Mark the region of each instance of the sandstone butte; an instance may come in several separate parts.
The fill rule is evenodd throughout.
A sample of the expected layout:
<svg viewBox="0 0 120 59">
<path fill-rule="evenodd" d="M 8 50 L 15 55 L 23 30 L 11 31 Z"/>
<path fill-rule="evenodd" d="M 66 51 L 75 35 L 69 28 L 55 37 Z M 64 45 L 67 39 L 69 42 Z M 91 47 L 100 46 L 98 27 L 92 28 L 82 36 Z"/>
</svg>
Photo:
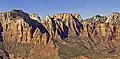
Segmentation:
<svg viewBox="0 0 120 59">
<path fill-rule="evenodd" d="M 4 43 L 6 47 L 6 50 L 1 49 L 0 52 L 2 52 L 2 54 L 0 54 L 0 58 L 7 59 L 7 57 L 11 58 L 12 59 L 72 59 L 86 59 L 109 58 L 119 58 L 119 50 L 120 46 L 119 42 L 120 36 L 120 13 L 116 12 L 113 12 L 111 15 L 105 16 L 96 15 L 92 17 L 85 20 L 84 21 L 80 15 L 80 14 L 61 13 L 57 14 L 56 14 L 52 17 L 48 15 L 43 19 L 42 19 L 37 15 L 39 14 L 32 13 L 34 14 L 29 14 L 20 10 L 12 10 L 12 11 L 0 13 L 0 21 L 1 27 L 0 29 L 3 29 L 1 37 L 3 36 Z M 10 56 L 5 57 L 7 53 Z M 117 56 L 112 56 L 115 55 Z"/>
</svg>

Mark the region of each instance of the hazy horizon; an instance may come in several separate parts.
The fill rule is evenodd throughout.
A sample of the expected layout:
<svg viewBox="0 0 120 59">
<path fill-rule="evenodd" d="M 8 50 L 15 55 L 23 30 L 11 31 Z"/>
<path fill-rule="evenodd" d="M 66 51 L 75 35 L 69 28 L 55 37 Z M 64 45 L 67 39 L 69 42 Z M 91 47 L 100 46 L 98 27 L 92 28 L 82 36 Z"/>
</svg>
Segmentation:
<svg viewBox="0 0 120 59">
<path fill-rule="evenodd" d="M 35 1 L 29 0 L 1 0 L 0 5 L 0 12 L 2 12 L 9 11 L 13 9 L 19 9 L 24 11 L 28 13 L 35 13 L 39 14 L 39 15 L 42 19 L 46 16 L 49 15 L 53 15 L 59 13 L 72 13 L 72 14 L 76 13 L 80 14 L 83 19 L 88 18 L 94 15 L 98 14 L 103 15 L 107 15 L 112 13 L 113 12 L 119 12 L 120 10 L 119 6 L 120 6 L 119 2 L 120 2 L 119 0 L 96 0 L 98 1 L 94 0 L 77 0 L 71 1 L 73 0 L 69 1 L 71 0 L 50 0 L 52 1 L 48 0 L 50 1 L 46 0 L 33 0 Z"/>
</svg>

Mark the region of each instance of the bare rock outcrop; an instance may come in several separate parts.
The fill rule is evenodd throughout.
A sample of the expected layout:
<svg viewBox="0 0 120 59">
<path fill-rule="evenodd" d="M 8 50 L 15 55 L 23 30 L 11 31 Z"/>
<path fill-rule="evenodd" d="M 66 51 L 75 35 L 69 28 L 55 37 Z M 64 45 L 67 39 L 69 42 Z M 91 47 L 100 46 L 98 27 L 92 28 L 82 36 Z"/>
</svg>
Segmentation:
<svg viewBox="0 0 120 59">
<path fill-rule="evenodd" d="M 69 32 L 72 31 L 74 35 L 79 35 L 81 30 L 83 29 L 83 26 L 80 21 L 82 20 L 80 15 L 77 14 L 73 15 L 68 13 L 64 13 L 62 14 L 57 14 L 53 17 L 56 19 L 62 22 L 69 28 Z"/>
<path fill-rule="evenodd" d="M 67 37 L 71 35 L 70 34 L 75 36 L 79 36 L 81 31 L 83 28 L 83 26 L 81 22 L 80 21 L 82 20 L 80 15 L 79 14 L 75 14 L 73 15 L 68 13 L 62 14 L 56 14 L 54 17 L 46 16 L 45 21 L 44 19 L 41 23 L 40 17 L 36 14 L 32 14 L 30 15 L 26 13 L 21 10 L 11 10 L 13 11 L 2 13 L 0 15 L 1 23 L 2 23 L 4 30 L 4 37 L 5 41 L 15 41 L 24 43 L 28 43 L 32 42 L 36 44 L 37 43 L 44 42 L 49 43 L 49 41 L 53 41 L 53 43 L 55 43 L 54 39 L 57 37 L 60 37 L 60 39 L 64 39 L 69 38 Z M 71 30 L 74 33 L 70 33 Z M 42 37 L 45 36 L 44 38 Z M 42 41 L 43 40 L 45 41 Z"/>
<path fill-rule="evenodd" d="M 107 16 L 106 24 L 107 23 L 112 23 L 117 22 L 115 23 L 119 24 L 120 20 L 119 21 L 120 17 L 120 13 L 116 12 L 111 13 L 113 14 Z"/>
<path fill-rule="evenodd" d="M 48 44 L 52 45 L 51 44 L 56 46 L 56 42 L 62 39 L 62 40 L 66 40 L 67 39 L 71 36 L 73 35 L 75 36 L 79 36 L 80 33 L 83 28 L 83 26 L 80 21 L 81 19 L 80 15 L 78 15 L 76 14 L 75 16 L 71 14 L 66 14 L 62 15 L 64 14 L 58 15 L 60 14 L 53 16 L 55 17 L 46 16 L 45 20 L 41 21 L 40 22 L 40 17 L 38 15 L 34 14 L 30 15 L 26 13 L 21 10 L 12 10 L 12 11 L 1 13 L 0 14 L 0 21 L 1 19 L 0 23 L 2 24 L 3 28 L 3 38 L 5 42 L 16 42 L 16 46 L 17 44 L 17 42 L 21 44 L 21 43 L 26 44 L 26 43 L 31 44 L 43 44 L 41 45 L 46 46 Z M 63 42 L 64 41 L 60 42 L 63 43 Z M 12 54 L 14 54 L 13 52 Z M 71 33 L 72 32 L 74 33 Z"/>
<path fill-rule="evenodd" d="M 25 50 L 26 49 L 27 51 L 28 46 L 33 50 L 32 53 L 35 50 L 31 48 L 31 46 L 32 45 L 36 47 L 37 48 L 41 43 L 41 46 L 38 50 L 41 48 L 46 47 L 50 47 L 52 51 L 53 50 L 55 49 L 53 47 L 58 47 L 58 51 L 60 55 L 60 57 L 64 57 L 69 59 L 72 58 L 79 56 L 83 56 L 81 54 L 89 53 L 91 57 L 92 56 L 98 54 L 97 53 L 102 55 L 103 54 L 107 55 L 107 53 L 119 53 L 119 37 L 120 33 L 119 18 L 120 17 L 119 13 L 113 13 L 112 15 L 108 16 L 104 16 L 96 15 L 91 18 L 84 20 L 83 20 L 79 14 L 75 14 L 65 13 L 56 14 L 52 17 L 50 16 L 46 16 L 44 20 L 41 20 L 39 16 L 36 14 L 32 14 L 30 15 L 26 13 L 21 10 L 12 10 L 12 11 L 1 13 L 0 14 L 0 22 L 3 28 L 3 32 L 0 35 L 3 35 L 3 38 L 5 42 L 18 42 L 18 44 L 26 44 Z M 84 58 L 88 59 L 90 58 L 84 57 L 77 57 L 80 58 Z M 48 51 L 49 48 L 46 48 L 46 51 Z M 76 53 L 76 51 L 80 52 L 82 53 Z M 91 51 L 95 53 L 96 54 L 92 54 Z M 1 49 L 0 52 L 4 53 Z M 39 53 L 43 54 L 40 52 L 39 52 Z M 57 50 L 55 50 L 56 51 L 57 53 Z M 89 55 L 84 55 L 87 56 Z M 28 44 L 32 44 L 30 45 Z M 29 56 L 28 54 L 27 56 Z M 99 57 L 98 55 L 97 57 Z M 17 46 L 17 43 L 16 44 Z M 51 47 L 52 46 L 52 49 Z"/>
<path fill-rule="evenodd" d="M 10 59 L 10 57 L 6 47 L 4 42 L 2 32 L 3 34 L 3 28 L 1 22 L 0 24 L 0 59 Z"/>
<path fill-rule="evenodd" d="M 34 20 L 34 18 L 30 18 L 29 14 L 26 13 L 21 10 L 12 10 L 12 11 L 4 13 L 1 13 L 1 17 L 0 18 L 1 18 L 1 22 L 3 26 L 4 30 L 4 37 L 5 41 L 15 41 L 19 42 L 30 43 L 32 41 L 34 41 L 34 39 L 40 36 L 44 33 L 47 33 L 49 36 L 49 32 L 48 34 L 46 29 L 45 31 L 45 28 L 42 24 L 37 21 L 37 19 Z M 42 33 L 38 35 L 36 34 L 35 34 L 37 30 L 36 31 L 37 28 L 41 31 L 37 33 Z"/>
<path fill-rule="evenodd" d="M 30 18 L 38 21 L 39 22 L 41 22 L 41 20 L 38 14 L 32 13 L 31 15 L 30 13 Z"/>
</svg>

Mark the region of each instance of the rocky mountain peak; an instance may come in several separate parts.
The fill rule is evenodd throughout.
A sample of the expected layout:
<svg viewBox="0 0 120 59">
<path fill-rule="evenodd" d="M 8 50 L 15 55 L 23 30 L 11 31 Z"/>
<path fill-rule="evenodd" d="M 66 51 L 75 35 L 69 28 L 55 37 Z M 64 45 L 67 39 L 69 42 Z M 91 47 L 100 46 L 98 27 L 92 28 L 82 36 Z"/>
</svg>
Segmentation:
<svg viewBox="0 0 120 59">
<path fill-rule="evenodd" d="M 18 14 L 18 12 L 22 13 L 24 11 L 20 10 L 14 9 L 9 12 L 17 12 Z"/>
<path fill-rule="evenodd" d="M 118 12 L 112 12 L 112 14 L 107 16 L 106 24 L 107 23 L 111 23 L 115 22 L 119 24 L 120 24 L 119 22 L 120 22 L 119 18 L 120 20 L 120 13 Z"/>
<path fill-rule="evenodd" d="M 82 16 L 81 18 L 80 14 L 74 14 L 74 17 L 81 21 L 83 21 Z"/>
<path fill-rule="evenodd" d="M 53 53 L 57 53 L 61 54 L 58 56 L 63 57 L 67 57 L 67 59 L 72 59 L 70 58 L 76 57 L 76 51 L 78 52 L 77 55 L 77 56 L 84 55 L 94 57 L 99 57 L 96 53 L 103 55 L 107 55 L 107 51 L 109 53 L 115 53 L 119 51 L 118 45 L 120 45 L 119 42 L 120 35 L 119 24 L 117 23 L 120 23 L 120 14 L 118 13 L 114 13 L 109 16 L 106 16 L 96 15 L 92 17 L 87 19 L 88 20 L 83 20 L 80 14 L 61 13 L 57 14 L 56 14 L 52 17 L 48 15 L 49 16 L 46 16 L 44 20 L 41 20 L 38 14 L 32 13 L 34 14 L 29 14 L 21 10 L 12 10 L 12 11 L 1 13 L 0 14 L 0 25 L 1 30 L 3 28 L 2 35 L 5 42 L 8 47 L 10 46 L 10 48 L 8 49 L 10 53 L 11 55 L 15 55 L 18 57 L 24 57 L 32 59 L 34 59 L 34 57 L 38 57 L 40 55 L 40 57 L 39 58 L 35 58 L 37 59 L 41 58 L 41 56 L 44 57 L 43 54 L 43 53 L 47 52 L 46 55 L 48 55 L 48 51 L 51 50 L 49 51 L 55 50 L 52 48 L 58 48 L 59 51 L 56 50 L 58 49 L 54 49 L 58 52 L 51 52 Z M 93 56 L 93 52 L 95 52 L 95 56 Z M 114 25 L 112 24 L 111 23 L 111 22 L 115 23 Z M 108 28 L 107 25 L 111 25 Z M 11 46 L 15 46 L 13 47 L 11 49 Z M 25 50 L 23 51 L 21 53 L 21 50 Z M 115 43 L 115 46 L 112 45 Z M 48 58 L 43 58 L 46 59 L 50 59 Z M 26 54 L 25 55 L 25 56 L 22 55 Z M 13 45 L 11 44 L 14 43 Z M 13 53 L 10 52 L 15 52 Z M 52 59 L 54 58 L 49 58 Z M 0 51 L 1 53 L 1 49 Z M 42 54 L 41 52 L 42 50 Z M 17 52 L 17 56 L 16 54 Z M 56 57 L 55 59 L 57 59 Z M 60 59 L 62 59 L 61 57 Z M 86 23 L 83 23 L 84 22 Z M 108 23 L 109 21 L 109 24 Z M 112 42 L 114 43 L 111 43 Z M 14 50 L 11 50 L 12 49 Z M 26 50 L 28 51 L 25 51 Z"/>
<path fill-rule="evenodd" d="M 98 14 L 99 15 L 96 15 L 90 18 L 86 19 L 84 20 L 89 23 L 98 22 L 105 22 L 107 18 L 106 16 L 102 16 Z"/>
<path fill-rule="evenodd" d="M 38 14 L 33 13 L 29 15 L 31 19 L 38 20 L 36 21 L 41 22 L 41 20 Z"/>
<path fill-rule="evenodd" d="M 120 14 L 119 12 L 112 12 L 113 15 L 117 15 Z"/>
<path fill-rule="evenodd" d="M 73 14 L 67 13 L 60 13 L 53 16 L 55 17 L 53 18 L 57 19 L 61 19 L 62 21 L 67 20 L 73 19 L 72 18 L 71 14 L 72 15 Z"/>
</svg>

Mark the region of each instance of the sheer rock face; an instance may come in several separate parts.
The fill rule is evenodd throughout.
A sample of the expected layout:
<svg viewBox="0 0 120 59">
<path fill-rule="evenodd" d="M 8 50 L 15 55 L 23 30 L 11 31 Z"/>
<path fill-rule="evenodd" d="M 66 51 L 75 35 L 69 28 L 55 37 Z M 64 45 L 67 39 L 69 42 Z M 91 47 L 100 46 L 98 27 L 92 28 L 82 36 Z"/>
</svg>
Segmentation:
<svg viewBox="0 0 120 59">
<path fill-rule="evenodd" d="M 74 15 L 67 13 L 56 14 L 54 17 L 46 16 L 46 18 L 41 22 L 37 21 L 40 20 L 39 16 L 36 14 L 34 14 L 30 15 L 26 13 L 21 10 L 11 10 L 13 11 L 2 13 L 0 13 L 0 18 L 4 31 L 4 37 L 5 41 L 16 41 L 20 42 L 29 43 L 31 42 L 36 44 L 42 42 L 44 44 L 46 44 L 55 39 L 59 37 L 59 39 L 68 39 L 71 35 L 74 36 L 79 36 L 81 33 L 81 36 L 92 37 L 96 36 L 94 35 L 100 35 L 104 36 L 108 35 L 106 34 L 107 26 L 108 26 L 105 22 L 105 20 L 109 19 L 109 17 L 97 15 L 91 18 L 88 19 L 90 20 L 82 20 L 81 16 L 78 14 L 74 14 Z M 119 20 L 119 13 L 116 14 L 112 15 L 111 15 L 113 19 L 117 20 L 118 18 Z M 110 24 L 109 25 L 112 30 L 115 30 L 112 28 L 117 28 L 117 26 Z"/>
<path fill-rule="evenodd" d="M 97 15 L 93 17 L 88 19 L 89 20 L 82 20 L 82 19 L 79 14 L 74 14 L 74 15 L 67 13 L 60 14 L 56 14 L 54 17 L 46 16 L 46 18 L 44 20 L 40 21 L 40 19 L 38 15 L 34 14 L 30 15 L 26 13 L 21 10 L 11 10 L 13 11 L 2 13 L 0 13 L 0 23 L 2 24 L 3 30 L 3 36 L 4 41 L 7 41 L 12 42 L 10 41 L 25 43 L 33 43 L 39 46 L 38 42 L 39 43 L 43 43 L 42 44 L 47 46 L 46 44 L 50 43 L 53 47 L 53 44 L 55 44 L 55 40 L 58 40 L 59 44 L 63 44 L 64 45 L 63 47 L 65 48 L 60 48 L 60 50 L 66 50 L 65 52 L 69 52 L 73 51 L 75 54 L 77 50 L 74 52 L 75 49 L 78 49 L 78 51 L 85 48 L 85 50 L 88 49 L 95 49 L 98 51 L 103 52 L 104 48 L 107 46 L 109 50 L 114 50 L 114 46 L 111 47 L 113 48 L 109 47 L 109 45 L 107 41 L 113 41 L 113 43 L 115 43 L 117 42 L 113 39 L 119 39 L 120 32 L 120 28 L 118 24 L 120 15 L 118 14 L 120 13 L 115 13 L 109 16 L 108 17 L 104 16 Z M 74 40 L 78 38 L 80 40 Z M 69 43 L 67 43 L 63 41 L 67 41 Z M 76 43 L 76 41 L 77 41 L 79 42 Z M 118 41 L 117 44 L 119 43 Z M 62 51 L 63 52 L 64 54 L 64 51 Z M 82 57 L 85 58 L 87 57 Z M 80 58 L 82 58 L 81 56 Z M 62 39 L 64 40 L 61 40 Z M 67 40 L 68 39 L 70 40 Z M 75 42 L 75 45 L 74 43 Z M 79 47 L 81 48 L 78 48 Z"/>
<path fill-rule="evenodd" d="M 1 22 L 3 26 L 4 30 L 4 37 L 5 41 L 15 41 L 19 42 L 30 43 L 31 40 L 35 41 L 34 40 L 33 34 L 34 34 L 36 33 L 31 33 L 31 32 L 36 30 L 32 30 L 33 28 L 36 29 L 37 24 L 33 24 L 36 23 L 30 18 L 28 14 L 23 12 L 24 11 L 18 10 L 11 10 L 13 11 L 2 13 L 0 15 L 1 15 L 0 19 L 1 17 Z M 39 36 L 38 34 L 35 38 L 38 36 Z"/>
<path fill-rule="evenodd" d="M 41 43 L 45 44 L 49 43 L 49 41 L 53 40 L 57 37 L 60 37 L 60 39 L 64 39 L 68 37 L 71 30 L 75 36 L 80 34 L 80 32 L 83 28 L 83 27 L 80 21 L 79 20 L 81 19 L 80 15 L 76 14 L 75 15 L 74 17 L 72 14 L 56 14 L 53 18 L 49 16 L 46 17 L 45 20 L 44 19 L 41 23 L 40 20 L 40 19 L 38 15 L 36 14 L 32 14 L 30 15 L 26 13 L 21 10 L 11 10 L 13 11 L 2 13 L 0 13 L 0 18 L 4 31 L 4 37 L 5 41 L 15 41 L 25 43 L 29 43 L 31 42 L 36 44 L 41 42 Z"/>
<path fill-rule="evenodd" d="M 79 35 L 81 30 L 83 29 L 83 26 L 80 21 L 82 20 L 79 14 L 77 14 L 73 15 L 68 13 L 65 13 L 61 14 L 56 14 L 54 17 L 54 19 L 58 20 L 56 21 L 61 21 L 62 22 L 69 28 L 69 32 L 72 31 L 74 35 Z"/>
<path fill-rule="evenodd" d="M 97 34 L 97 35 L 103 35 L 104 37 L 106 34 L 105 34 L 106 32 L 105 30 L 106 30 L 106 21 L 107 21 L 108 17 L 105 16 L 95 15 L 95 16 L 93 16 L 92 18 L 89 18 L 85 20 L 82 22 L 84 24 L 84 31 L 83 32 L 84 35 L 83 36 L 93 36 Z M 111 25 L 111 24 L 108 24 Z M 97 33 L 95 34 L 95 33 Z M 88 34 L 86 35 L 86 34 Z M 88 27 L 88 28 L 87 28 Z"/>
<path fill-rule="evenodd" d="M 62 14 L 56 14 L 53 18 L 49 16 L 45 16 L 47 17 L 42 21 L 42 23 L 48 31 L 50 33 L 50 37 L 53 38 L 55 38 L 59 36 L 61 38 L 59 39 L 64 39 L 68 38 L 68 37 L 70 34 L 75 35 L 75 36 L 80 34 L 80 30 L 81 31 L 83 27 L 80 21 L 78 20 L 80 19 L 75 18 L 72 14 L 66 13 Z M 74 33 L 69 33 L 72 31 Z"/>
<path fill-rule="evenodd" d="M 96 33 L 100 32 L 98 33 L 104 36 L 106 36 L 108 32 L 106 31 L 110 29 L 113 30 L 114 28 L 117 30 L 119 29 L 117 29 L 119 26 L 119 24 L 120 20 L 119 22 L 120 17 L 120 13 L 116 12 L 113 12 L 112 14 L 108 16 L 104 16 L 96 15 L 91 18 L 89 18 L 85 20 L 82 22 L 84 25 L 84 35 L 85 33 L 88 34 L 86 26 L 88 24 L 91 29 L 92 30 L 98 32 Z M 94 25 L 95 26 L 92 25 L 93 23 Z M 94 26 L 94 30 L 93 28 Z"/>
<path fill-rule="evenodd" d="M 96 16 L 83 21 L 82 24 L 83 22 L 84 28 L 84 29 L 82 33 L 81 34 L 84 38 L 84 36 L 92 39 L 93 39 L 94 42 L 97 38 L 97 42 L 99 40 L 103 42 L 104 42 L 105 39 L 107 43 L 107 39 L 108 41 L 111 40 L 113 40 L 114 41 L 118 39 L 119 37 L 119 32 L 120 34 L 119 29 L 119 22 L 118 24 L 119 20 L 119 15 L 120 17 L 119 13 L 112 13 L 112 15 L 106 16 L 102 16 L 98 15 Z M 98 19 L 100 20 L 97 20 Z M 111 39 L 110 38 L 111 36 Z"/>
</svg>

